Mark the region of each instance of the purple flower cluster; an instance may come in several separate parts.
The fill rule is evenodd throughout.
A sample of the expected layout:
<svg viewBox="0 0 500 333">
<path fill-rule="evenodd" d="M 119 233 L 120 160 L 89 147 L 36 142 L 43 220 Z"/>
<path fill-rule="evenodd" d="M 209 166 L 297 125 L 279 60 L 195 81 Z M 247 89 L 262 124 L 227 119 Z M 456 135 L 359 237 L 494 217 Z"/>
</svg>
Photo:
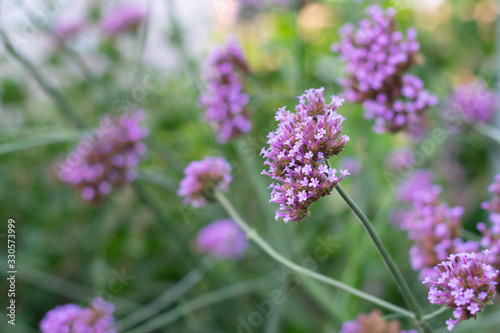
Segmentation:
<svg viewBox="0 0 500 333">
<path fill-rule="evenodd" d="M 492 199 L 490 201 L 486 201 L 481 204 L 481 207 L 486 210 L 492 213 L 500 213 L 500 174 L 496 174 L 495 178 L 493 183 L 489 185 L 488 190 L 488 191 L 494 195 Z"/>
<path fill-rule="evenodd" d="M 482 234 L 482 238 L 480 242 L 481 247 L 490 249 L 493 255 L 489 257 L 490 261 L 488 263 L 493 265 L 496 268 L 500 268 L 500 214 L 496 213 L 492 213 L 489 217 L 492 226 L 488 229 L 485 223 L 478 223 L 477 228 Z"/>
<path fill-rule="evenodd" d="M 82 199 L 98 203 L 111 191 L 113 185 L 120 186 L 136 179 L 135 167 L 146 152 L 146 146 L 142 141 L 148 134 L 148 130 L 140 124 L 144 117 L 144 111 L 138 110 L 129 114 L 125 114 L 120 117 L 107 116 L 101 121 L 100 126 L 91 137 L 84 137 L 77 145 L 74 151 L 67 156 L 64 162 L 59 165 L 59 179 L 77 188 L 81 193 Z"/>
<path fill-rule="evenodd" d="M 128 3 L 114 8 L 106 14 L 102 20 L 101 25 L 103 30 L 106 35 L 110 37 L 114 37 L 122 33 L 136 29 L 145 19 L 147 15 L 145 11 L 141 8 L 134 4 Z"/>
<path fill-rule="evenodd" d="M 404 169 L 409 168 L 415 163 L 416 158 L 416 154 L 414 150 L 410 148 L 405 147 L 399 148 L 393 151 L 387 156 L 385 160 L 385 164 L 387 168 L 393 171 L 400 171 Z"/>
<path fill-rule="evenodd" d="M 478 245 L 474 242 L 464 242 L 459 238 L 462 230 L 461 218 L 464 212 L 463 206 L 450 207 L 445 203 L 440 203 L 439 196 L 441 190 L 440 186 L 432 185 L 432 175 L 429 170 L 418 170 L 405 182 L 401 184 L 397 191 L 400 196 L 401 201 L 411 202 L 411 207 L 408 211 L 398 214 L 400 228 L 408 232 L 408 238 L 415 243 L 410 250 L 410 260 L 413 269 L 419 271 L 421 279 L 432 272 L 432 268 L 452 253 L 467 251 L 477 251 Z"/>
<path fill-rule="evenodd" d="M 410 174 L 397 186 L 396 191 L 396 196 L 398 200 L 404 202 L 411 203 L 415 200 L 414 196 L 422 190 L 427 190 L 433 187 L 434 175 L 432 171 L 428 169 L 419 169 L 414 171 Z"/>
<path fill-rule="evenodd" d="M 336 169 L 329 168 L 325 163 L 327 159 L 342 152 L 350 137 L 341 134 L 344 117 L 336 113 L 336 109 L 343 104 L 343 100 L 333 95 L 331 103 L 327 104 L 323 96 L 324 88 L 307 90 L 304 95 L 298 97 L 300 102 L 295 108 L 295 113 L 288 111 L 283 107 L 277 111 L 275 118 L 279 123 L 277 130 L 272 132 L 268 136 L 269 149 L 263 148 L 261 153 L 266 159 L 265 164 L 269 165 L 269 169 L 262 172 L 279 182 L 271 184 L 272 191 L 270 202 L 278 203 L 280 207 L 276 212 L 276 220 L 281 217 L 285 222 L 292 221 L 299 221 L 307 217 L 309 206 L 325 196 L 330 194 L 333 188 L 344 176 L 349 174 L 347 170 L 340 170 L 339 176 Z"/>
<path fill-rule="evenodd" d="M 206 89 L 201 95 L 199 99 L 201 106 L 205 108 L 204 120 L 210 123 L 216 133 L 218 141 L 222 143 L 227 142 L 243 133 L 249 132 L 252 126 L 249 120 L 247 105 L 249 101 L 249 96 L 245 93 L 242 81 L 244 77 L 249 71 L 243 52 L 237 40 L 233 38 L 229 38 L 226 43 L 225 47 L 217 47 L 212 50 L 205 65 L 204 76 L 207 81 Z"/>
<path fill-rule="evenodd" d="M 42 333 L 114 333 L 118 332 L 114 317 L 112 315 L 115 310 L 115 306 L 111 303 L 106 302 L 99 297 L 92 300 L 91 304 L 87 309 L 74 304 L 69 304 L 57 307 L 49 311 L 40 323 L 40 329 Z"/>
<path fill-rule="evenodd" d="M 373 128 L 374 132 L 378 133 L 391 132 L 397 132 L 405 128 L 414 139 L 421 139 L 425 137 L 426 131 L 423 121 L 423 113 L 430 107 L 436 105 L 438 101 L 436 96 L 430 94 L 425 90 L 423 90 L 424 85 L 422 80 L 417 77 L 410 74 L 405 74 L 402 78 L 403 83 L 401 90 L 401 95 L 392 99 L 391 100 L 385 92 L 380 93 L 373 99 L 368 99 L 363 102 L 364 114 L 365 118 L 375 120 Z"/>
<path fill-rule="evenodd" d="M 245 234 L 233 220 L 229 219 L 222 219 L 214 222 L 204 227 L 198 233 L 196 241 L 198 249 L 201 251 L 223 259 L 236 259 L 240 257 L 245 253 L 248 246 L 248 241 Z"/>
<path fill-rule="evenodd" d="M 184 197 L 183 204 L 190 204 L 194 207 L 200 207 L 206 204 L 207 200 L 213 200 L 213 192 L 216 190 L 227 190 L 232 178 L 230 174 L 231 170 L 231 166 L 224 158 L 216 157 L 207 157 L 200 161 L 193 161 L 188 164 L 184 171 L 185 176 L 181 181 L 177 194 L 182 197 Z"/>
<path fill-rule="evenodd" d="M 437 104 L 437 98 L 423 89 L 423 82 L 416 77 L 405 73 L 415 63 L 420 45 L 417 40 L 417 31 L 413 28 L 407 29 L 406 36 L 400 31 L 396 30 L 394 20 L 395 10 L 391 8 L 385 11 L 377 5 L 373 5 L 366 8 L 366 12 L 370 18 L 361 20 L 357 29 L 351 24 L 344 25 L 339 31 L 342 40 L 340 44 L 333 44 L 331 48 L 332 52 L 339 53 L 341 60 L 347 62 L 346 71 L 350 77 L 339 80 L 346 90 L 347 100 L 363 103 L 365 111 L 365 117 L 369 119 L 375 119 L 374 131 L 378 133 L 406 130 L 416 139 L 422 138 L 422 116 L 427 107 Z"/>
<path fill-rule="evenodd" d="M 55 24 L 53 28 L 54 33 L 61 39 L 68 39 L 72 38 L 82 30 L 87 24 L 87 20 L 84 18 L 77 18 L 79 19 L 74 19 L 70 21 L 61 21 Z"/>
<path fill-rule="evenodd" d="M 340 333 L 377 333 L 381 332 L 388 333 L 418 333 L 414 330 L 404 331 L 406 330 L 400 331 L 400 325 L 399 321 L 395 320 L 389 322 L 384 319 L 380 311 L 375 310 L 368 314 L 359 314 L 356 320 L 351 321 L 343 323 Z"/>
<path fill-rule="evenodd" d="M 487 264 L 488 260 L 489 250 L 485 250 L 483 259 L 479 259 L 479 255 L 474 252 L 469 253 L 465 252 L 457 254 L 450 254 L 447 260 L 439 264 L 434 268 L 440 276 L 435 280 L 428 277 L 422 282 L 431 284 L 428 298 L 431 304 L 443 304 L 450 308 L 454 309 L 453 316 L 456 319 L 451 318 L 446 321 L 448 330 L 451 331 L 458 322 L 472 318 L 477 319 L 477 314 L 481 312 L 487 304 L 491 304 L 496 295 L 495 291 L 496 279 L 498 275 L 499 271 Z"/>
<path fill-rule="evenodd" d="M 495 175 L 495 182 L 489 186 L 488 190 L 496 196 L 488 202 L 483 202 L 482 207 L 490 212 L 489 219 L 491 225 L 489 229 L 485 223 L 477 223 L 477 229 L 482 233 L 482 238 L 480 242 L 481 247 L 489 249 L 491 251 L 492 255 L 488 257 L 489 259 L 488 263 L 497 269 L 500 269 L 500 174 Z M 496 281 L 500 283 L 500 277 Z"/>
<path fill-rule="evenodd" d="M 462 119 L 457 119 L 457 115 L 468 123 L 489 123 L 492 119 L 496 104 L 496 99 L 494 93 L 487 88 L 481 81 L 474 81 L 466 85 L 462 85 L 455 89 L 449 98 L 444 114 L 444 121 L 453 125 L 457 125 L 457 120 L 460 124 Z M 460 131 L 462 126 L 458 125 L 455 129 Z"/>
</svg>

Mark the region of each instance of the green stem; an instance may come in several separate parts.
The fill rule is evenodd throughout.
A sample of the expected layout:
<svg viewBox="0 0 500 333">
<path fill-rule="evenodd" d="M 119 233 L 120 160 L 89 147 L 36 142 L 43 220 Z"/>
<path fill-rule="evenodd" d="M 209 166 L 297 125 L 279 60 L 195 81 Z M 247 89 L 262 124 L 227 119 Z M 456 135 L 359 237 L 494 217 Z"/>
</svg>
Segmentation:
<svg viewBox="0 0 500 333">
<path fill-rule="evenodd" d="M 134 329 L 126 331 L 124 333 L 148 333 L 160 329 L 173 322 L 182 316 L 193 311 L 210 306 L 213 304 L 257 290 L 269 287 L 274 278 L 265 277 L 257 280 L 254 280 L 241 283 L 222 288 L 198 297 L 183 304 L 153 319 Z"/>
<path fill-rule="evenodd" d="M 182 279 L 176 283 L 160 296 L 123 319 L 119 322 L 121 330 L 125 330 L 138 324 L 152 317 L 178 299 L 198 283 L 203 277 L 206 271 L 210 270 L 213 266 L 215 262 L 214 257 L 208 257 L 201 263 L 200 267 L 195 268 Z"/>
<path fill-rule="evenodd" d="M 254 230 L 242 219 L 223 193 L 217 190 L 216 195 L 217 199 L 236 223 L 244 230 L 248 238 L 254 242 L 272 258 L 292 270 L 343 290 L 353 295 L 386 309 L 400 314 L 411 319 L 415 319 L 415 315 L 409 311 L 364 292 L 351 287 L 341 282 L 307 269 L 290 261 L 277 252 Z"/>
<path fill-rule="evenodd" d="M 20 139 L 13 141 L 7 142 L 0 144 L 0 155 L 30 148 L 65 142 L 73 141 L 78 139 L 78 136 L 73 132 L 61 132 L 57 133 L 52 133 L 41 135 Z"/>
<path fill-rule="evenodd" d="M 415 314 L 415 321 L 423 332 L 433 332 L 422 320 L 423 316 L 422 311 L 415 298 L 397 266 L 381 241 L 370 222 L 364 213 L 342 188 L 340 184 L 338 184 L 334 187 L 346 203 L 357 217 L 369 235 L 373 242 L 384 263 L 396 284 L 411 311 Z M 326 160 L 326 164 L 331 168 L 330 164 Z"/>
<path fill-rule="evenodd" d="M 25 68 L 48 94 L 51 96 L 54 101 L 58 106 L 75 124 L 79 129 L 83 129 L 86 127 L 84 122 L 74 111 L 61 94 L 46 81 L 36 67 L 17 51 L 14 47 L 5 33 L 0 29 L 0 36 L 6 49 L 9 54 L 25 67 Z"/>
<path fill-rule="evenodd" d="M 472 126 L 477 132 L 485 136 L 494 141 L 498 144 L 500 144 L 500 130 L 495 127 L 492 126 L 487 124 L 477 124 Z"/>
<path fill-rule="evenodd" d="M 430 320 L 438 316 L 448 310 L 449 308 L 445 306 L 444 306 L 439 309 L 429 314 L 423 316 L 423 320 L 426 321 Z"/>
</svg>

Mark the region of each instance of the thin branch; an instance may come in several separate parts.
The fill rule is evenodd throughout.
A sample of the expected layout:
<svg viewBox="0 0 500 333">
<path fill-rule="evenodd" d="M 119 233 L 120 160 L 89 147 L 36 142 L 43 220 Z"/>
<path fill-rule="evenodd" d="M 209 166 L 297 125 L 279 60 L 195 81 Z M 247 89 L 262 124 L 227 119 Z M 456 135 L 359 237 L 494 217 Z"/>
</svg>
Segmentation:
<svg viewBox="0 0 500 333">
<path fill-rule="evenodd" d="M 411 312 L 381 299 L 354 288 L 339 281 L 320 274 L 298 265 L 292 262 L 274 250 L 264 239 L 259 236 L 257 232 L 250 227 L 239 215 L 231 204 L 222 192 L 216 191 L 216 197 L 217 199 L 233 219 L 245 232 L 248 238 L 253 241 L 272 258 L 292 270 L 343 290 L 353 295 L 386 309 L 400 314 L 409 319 L 415 319 L 415 315 Z"/>
</svg>

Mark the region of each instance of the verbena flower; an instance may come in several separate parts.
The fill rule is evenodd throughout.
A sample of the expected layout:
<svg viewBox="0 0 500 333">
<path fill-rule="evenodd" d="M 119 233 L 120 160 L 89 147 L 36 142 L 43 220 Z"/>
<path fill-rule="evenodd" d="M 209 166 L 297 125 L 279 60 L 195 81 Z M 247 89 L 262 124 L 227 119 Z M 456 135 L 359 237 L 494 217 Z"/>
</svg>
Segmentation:
<svg viewBox="0 0 500 333">
<path fill-rule="evenodd" d="M 395 10 L 391 8 L 385 11 L 377 5 L 367 7 L 366 12 L 370 18 L 361 20 L 357 29 L 351 23 L 344 26 L 338 31 L 342 39 L 341 44 L 333 44 L 331 48 L 332 52 L 339 53 L 341 60 L 347 62 L 346 71 L 350 77 L 341 79 L 340 83 L 346 90 L 345 94 L 348 100 L 363 103 L 366 119 L 375 119 L 374 131 L 380 133 L 407 130 L 414 139 L 421 139 L 425 133 L 422 118 L 427 108 L 437 103 L 437 98 L 423 89 L 423 82 L 415 76 L 405 73 L 415 63 L 420 45 L 416 39 L 417 31 L 413 28 L 407 29 L 406 36 L 400 31 L 396 30 L 394 19 Z"/>
<path fill-rule="evenodd" d="M 382 317 L 382 313 L 378 310 L 374 310 L 369 314 L 359 314 L 356 320 L 351 321 L 343 323 L 340 333 L 408 333 L 418 333 L 414 330 L 404 331 L 406 330 L 400 331 L 400 324 L 398 320 L 387 321 Z"/>
<path fill-rule="evenodd" d="M 490 123 L 495 110 L 496 102 L 495 94 L 491 91 L 480 81 L 474 81 L 468 84 L 462 85 L 455 89 L 449 98 L 444 113 L 444 119 L 446 123 L 453 126 L 456 131 L 461 131 L 463 126 L 460 125 L 462 119 L 469 123 Z M 457 119 L 458 115 L 461 119 Z"/>
<path fill-rule="evenodd" d="M 340 159 L 338 165 L 340 169 L 342 169 L 349 170 L 349 174 L 353 176 L 354 176 L 358 175 L 361 171 L 362 167 L 362 163 L 361 162 L 357 157 L 353 156 L 345 156 L 341 158 Z"/>
<path fill-rule="evenodd" d="M 486 201 L 481 204 L 481 207 L 486 210 L 493 213 L 500 213 L 500 174 L 496 174 L 495 178 L 493 183 L 489 185 L 488 190 L 489 192 L 493 194 L 493 198 L 488 201 Z"/>
<path fill-rule="evenodd" d="M 425 137 L 426 131 L 423 121 L 423 113 L 430 107 L 436 105 L 438 101 L 436 96 L 430 94 L 423 89 L 424 83 L 417 77 L 409 74 L 405 74 L 402 79 L 403 82 L 400 96 L 395 94 L 393 98 L 389 98 L 388 94 L 384 92 L 377 94 L 375 98 L 365 100 L 363 104 L 365 118 L 375 120 L 373 128 L 375 133 L 396 132 L 404 129 L 408 131 L 412 138 L 419 140 Z"/>
<path fill-rule="evenodd" d="M 54 32 L 59 38 L 64 39 L 69 39 L 73 37 L 81 31 L 87 24 L 87 20 L 84 18 L 77 18 L 70 21 L 65 21 L 67 20 L 57 22 L 53 27 Z"/>
<path fill-rule="evenodd" d="M 333 95 L 331 102 L 327 104 L 323 96 L 324 88 L 307 90 L 305 94 L 298 97 L 300 102 L 295 108 L 295 113 L 288 111 L 283 107 L 277 111 L 275 118 L 279 123 L 277 130 L 272 132 L 268 136 L 269 149 L 263 148 L 261 153 L 266 159 L 265 164 L 269 165 L 269 170 L 264 170 L 262 173 L 271 177 L 278 182 L 270 185 L 272 189 L 270 202 L 278 203 L 280 207 L 276 212 L 276 220 L 281 217 L 285 222 L 292 221 L 299 221 L 307 217 L 308 210 L 311 204 L 323 197 L 330 194 L 333 188 L 344 176 L 349 174 L 347 170 L 338 170 L 327 167 L 325 160 L 342 152 L 350 137 L 342 134 L 342 123 L 346 119 L 334 111 L 343 104 L 343 100 Z"/>
<path fill-rule="evenodd" d="M 332 52 L 339 53 L 341 60 L 347 62 L 346 72 L 350 74 L 350 78 L 340 81 L 346 89 L 346 97 L 351 101 L 363 102 L 367 99 L 374 99 L 379 93 L 385 93 L 391 97 L 394 93 L 399 94 L 401 86 L 401 77 L 415 62 L 415 57 L 421 45 L 416 41 L 417 33 L 415 28 L 407 29 L 407 37 L 400 31 L 396 30 L 394 20 L 395 10 L 391 8 L 385 11 L 377 5 L 372 5 L 366 8 L 366 12 L 371 19 L 363 19 L 359 21 L 359 26 L 356 30 L 354 25 L 349 23 L 338 30 L 342 40 L 340 44 L 333 44 L 331 48 Z"/>
<path fill-rule="evenodd" d="M 181 181 L 177 194 L 182 197 L 184 197 L 183 204 L 190 204 L 194 207 L 200 207 L 206 204 L 207 200 L 211 201 L 214 199 L 213 192 L 216 190 L 227 190 L 232 178 L 230 174 L 231 170 L 231 166 L 224 158 L 216 157 L 207 157 L 200 161 L 193 161 L 188 164 L 184 171 L 185 176 Z"/>
<path fill-rule="evenodd" d="M 146 12 L 142 8 L 135 4 L 129 3 L 116 7 L 109 11 L 103 18 L 101 24 L 102 28 L 104 32 L 107 36 L 113 37 L 125 32 L 133 30 L 140 26 L 147 16 Z"/>
<path fill-rule="evenodd" d="M 432 268 L 452 253 L 467 251 L 477 251 L 478 244 L 472 241 L 464 242 L 459 238 L 462 231 L 461 219 L 464 212 L 463 206 L 449 207 L 446 203 L 442 203 L 439 198 L 441 187 L 432 184 L 433 175 L 429 170 L 424 169 L 415 171 L 397 190 L 399 200 L 411 203 L 410 208 L 406 211 L 400 211 L 396 216 L 399 228 L 408 232 L 408 238 L 414 242 L 410 250 L 410 261 L 413 269 L 420 272 L 421 278 L 433 273 Z"/>
<path fill-rule="evenodd" d="M 397 200 L 410 203 L 414 201 L 415 194 L 422 190 L 427 190 L 432 188 L 433 184 L 434 176 L 431 170 L 427 169 L 419 169 L 410 173 L 396 188 L 396 196 Z"/>
<path fill-rule="evenodd" d="M 96 203 L 109 194 L 113 186 L 120 186 L 136 179 L 135 167 L 148 149 L 142 141 L 148 134 L 148 130 L 140 124 L 144 117 L 144 111 L 139 110 L 118 117 L 106 116 L 101 122 L 99 127 L 93 135 L 84 137 L 77 145 L 74 151 L 67 156 L 64 162 L 59 165 L 58 175 L 61 180 L 78 189 L 83 199 Z"/>
<path fill-rule="evenodd" d="M 197 246 L 200 251 L 205 252 L 217 257 L 224 259 L 236 259 L 240 257 L 245 253 L 248 246 L 248 241 L 245 234 L 233 220 L 229 219 L 225 219 L 216 221 L 206 226 L 199 231 L 196 240 Z"/>
<path fill-rule="evenodd" d="M 435 268 L 439 275 L 438 279 L 432 279 L 428 276 L 422 283 L 431 285 L 428 297 L 431 304 L 443 304 L 450 308 L 454 309 L 453 318 L 446 320 L 447 328 L 451 331 L 458 322 L 472 318 L 477 319 L 477 314 L 483 311 L 485 305 L 490 304 L 495 297 L 495 291 L 496 279 L 499 271 L 487 264 L 490 251 L 485 249 L 483 257 L 474 252 L 469 253 L 465 252 L 457 254 L 451 254 L 448 259 L 437 265 Z"/>
<path fill-rule="evenodd" d="M 500 268 L 500 214 L 496 213 L 492 213 L 489 217 L 490 223 L 491 221 L 491 226 L 488 228 L 485 223 L 478 223 L 477 228 L 482 234 L 482 238 L 480 244 L 483 248 L 487 248 L 493 253 L 489 258 L 488 264 L 492 264 L 495 268 Z"/>
<path fill-rule="evenodd" d="M 410 168 L 415 162 L 416 158 L 416 154 L 413 149 L 406 147 L 396 149 L 389 154 L 385 159 L 385 166 L 389 169 L 393 171 L 400 171 L 404 169 Z"/>
<path fill-rule="evenodd" d="M 74 304 L 69 304 L 57 307 L 49 311 L 40 323 L 40 329 L 42 333 L 86 333 L 90 332 L 95 333 L 113 333 L 118 332 L 114 317 L 112 315 L 115 309 L 112 303 L 105 302 L 101 297 L 93 299 L 89 307 L 83 308 Z"/>
<path fill-rule="evenodd" d="M 244 91 L 243 82 L 244 77 L 249 71 L 245 57 L 241 48 L 235 38 L 229 38 L 224 47 L 215 47 L 210 54 L 205 65 L 204 76 L 207 82 L 205 91 L 200 95 L 199 102 L 202 107 L 205 108 L 204 120 L 210 123 L 216 133 L 218 141 L 222 143 L 227 142 L 243 133 L 249 132 L 252 126 L 249 120 L 249 112 L 247 108 L 249 97 Z"/>
</svg>

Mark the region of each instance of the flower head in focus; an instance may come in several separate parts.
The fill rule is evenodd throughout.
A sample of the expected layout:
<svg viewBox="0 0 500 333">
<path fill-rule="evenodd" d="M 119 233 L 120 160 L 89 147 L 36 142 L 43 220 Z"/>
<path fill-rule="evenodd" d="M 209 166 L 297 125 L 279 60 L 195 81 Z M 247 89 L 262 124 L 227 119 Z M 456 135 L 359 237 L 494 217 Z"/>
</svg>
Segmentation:
<svg viewBox="0 0 500 333">
<path fill-rule="evenodd" d="M 213 192 L 216 190 L 227 190 L 232 179 L 230 174 L 231 170 L 231 166 L 224 158 L 216 157 L 207 157 L 200 161 L 193 161 L 188 164 L 184 171 L 185 176 L 181 181 L 177 194 L 182 197 L 184 197 L 183 204 L 190 204 L 194 207 L 200 207 L 206 204 L 207 200 L 212 201 L 214 198 Z"/>
<path fill-rule="evenodd" d="M 465 252 L 457 254 L 451 254 L 446 261 L 444 261 L 434 268 L 440 276 L 436 279 L 432 279 L 428 277 L 422 283 L 431 285 L 428 297 L 431 304 L 443 304 L 450 308 L 454 309 L 453 317 L 446 321 L 448 330 L 451 331 L 458 322 L 472 318 L 477 319 L 477 314 L 483 311 L 484 307 L 492 302 L 496 295 L 495 290 L 497 276 L 499 271 L 487 264 L 488 260 L 489 250 L 485 250 L 483 257 L 474 252 L 469 253 Z"/>
<path fill-rule="evenodd" d="M 148 134 L 148 129 L 140 125 L 144 117 L 144 111 L 138 110 L 129 114 L 125 114 L 119 117 L 106 116 L 92 135 L 83 137 L 76 147 L 58 167 L 58 175 L 61 180 L 78 189 L 83 199 L 95 203 L 99 202 L 110 193 L 113 185 L 118 186 L 134 181 L 137 175 L 135 168 L 147 150 L 146 146 L 142 141 Z"/>
<path fill-rule="evenodd" d="M 109 37 L 114 37 L 120 34 L 125 32 L 130 31 L 137 29 L 140 25 L 145 20 L 147 16 L 146 12 L 142 8 L 135 4 L 131 3 L 129 3 L 116 7 L 109 11 L 103 18 L 101 24 L 103 30 L 105 34 Z"/>
<path fill-rule="evenodd" d="M 232 219 L 225 219 L 216 221 L 202 228 L 198 233 L 196 241 L 198 249 L 203 252 L 209 253 L 222 259 L 236 259 L 240 257 L 245 253 L 248 246 L 248 241 L 244 232 Z"/>
<path fill-rule="evenodd" d="M 200 95 L 199 102 L 202 107 L 205 108 L 204 120 L 210 123 L 216 133 L 218 142 L 225 143 L 242 134 L 249 132 L 252 126 L 249 120 L 249 113 L 247 107 L 249 100 L 249 96 L 244 92 L 243 83 L 243 79 L 249 70 L 244 54 L 239 44 L 235 38 L 228 38 L 224 47 L 215 47 L 209 56 L 205 65 L 204 76 L 207 82 L 205 91 Z"/>
<path fill-rule="evenodd" d="M 342 124 L 345 118 L 335 112 L 337 108 L 342 105 L 343 100 L 333 95 L 331 103 L 326 103 L 323 94 L 324 88 L 307 90 L 304 95 L 298 97 L 300 102 L 295 108 L 295 113 L 289 111 L 284 107 L 280 108 L 276 114 L 275 118 L 279 123 L 277 130 L 272 132 L 268 136 L 269 149 L 263 148 L 261 153 L 266 159 L 265 164 L 269 165 L 269 169 L 261 172 L 279 182 L 271 184 L 272 191 L 270 202 L 278 203 L 280 207 L 276 212 L 276 219 L 281 218 L 286 222 L 291 221 L 299 221 L 307 217 L 308 210 L 311 204 L 323 197 L 330 194 L 333 188 L 344 176 L 349 174 L 347 170 L 338 170 L 329 168 L 324 161 L 342 152 L 350 137 L 341 134 Z"/>
<path fill-rule="evenodd" d="M 406 331 L 400 331 L 400 324 L 398 320 L 387 321 L 382 317 L 382 313 L 378 310 L 374 310 L 369 314 L 359 314 L 356 320 L 351 321 L 343 323 L 340 333 L 418 333 L 414 330 Z"/>
<path fill-rule="evenodd" d="M 57 332 L 74 333 L 86 333 L 90 332 L 97 333 L 114 333 L 118 332 L 114 317 L 112 315 L 115 310 L 114 305 L 105 301 L 101 297 L 94 298 L 89 307 L 83 308 L 74 304 L 69 304 L 57 307 L 49 311 L 40 323 L 40 329 L 42 333 L 53 333 Z"/>
</svg>

